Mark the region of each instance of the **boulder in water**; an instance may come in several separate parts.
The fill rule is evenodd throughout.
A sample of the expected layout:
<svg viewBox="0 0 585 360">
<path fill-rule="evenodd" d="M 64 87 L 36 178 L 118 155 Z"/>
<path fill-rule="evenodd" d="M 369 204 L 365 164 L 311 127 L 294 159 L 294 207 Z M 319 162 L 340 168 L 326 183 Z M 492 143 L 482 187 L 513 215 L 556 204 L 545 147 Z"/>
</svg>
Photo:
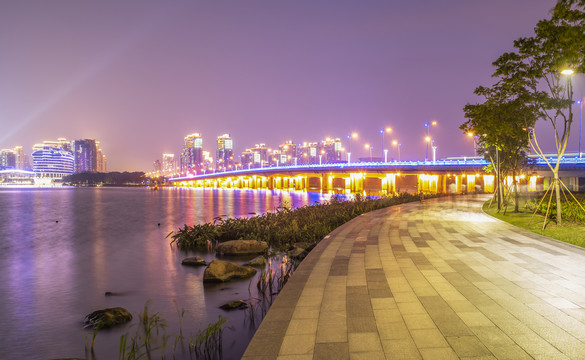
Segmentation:
<svg viewBox="0 0 585 360">
<path fill-rule="evenodd" d="M 198 256 L 193 256 L 195 257 L 189 257 L 182 260 L 182 265 L 193 266 L 202 266 L 207 265 L 207 264 L 204 259 Z"/>
<path fill-rule="evenodd" d="M 243 266 L 233 263 L 225 261 L 217 260 L 213 260 L 207 267 L 204 272 L 203 281 L 206 282 L 224 282 L 233 279 L 243 278 L 247 278 L 254 275 L 257 271 L 253 268 L 249 266 Z"/>
<path fill-rule="evenodd" d="M 236 301 L 231 301 L 219 307 L 221 308 L 221 309 L 229 311 L 232 310 L 241 309 L 245 309 L 249 306 L 246 303 L 240 300 L 234 300 Z"/>
<path fill-rule="evenodd" d="M 123 324 L 132 320 L 132 316 L 129 311 L 121 307 L 117 307 L 113 308 L 108 308 L 100 310 L 95 311 L 91 313 L 86 316 L 84 322 L 87 327 L 91 327 L 97 330 L 104 328 L 109 328 L 118 325 Z"/>
<path fill-rule="evenodd" d="M 266 262 L 266 258 L 265 257 L 261 255 L 262 256 L 258 256 L 251 260 L 245 265 L 250 266 L 256 266 L 258 267 L 265 266 Z"/>
</svg>

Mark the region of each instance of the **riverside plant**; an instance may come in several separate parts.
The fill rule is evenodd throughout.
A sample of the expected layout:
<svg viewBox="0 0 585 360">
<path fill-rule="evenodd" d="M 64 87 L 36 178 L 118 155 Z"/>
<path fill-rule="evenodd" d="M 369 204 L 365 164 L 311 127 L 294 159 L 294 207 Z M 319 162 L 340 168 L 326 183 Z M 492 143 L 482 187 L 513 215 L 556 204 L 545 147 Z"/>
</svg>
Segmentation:
<svg viewBox="0 0 585 360">
<path fill-rule="evenodd" d="M 155 358 L 166 359 L 169 354 L 174 359 L 179 344 L 183 345 L 187 340 L 190 357 L 210 359 L 221 358 L 224 325 L 228 320 L 220 315 L 217 321 L 209 324 L 205 329 L 198 331 L 194 338 L 184 338 L 182 329 L 185 310 L 180 310 L 175 302 L 180 324 L 179 334 L 175 336 L 174 347 L 169 349 L 169 341 L 172 337 L 166 333 L 167 326 L 164 318 L 158 313 L 149 313 L 149 300 L 139 316 L 139 323 L 135 325 L 136 331 L 132 337 L 128 332 L 121 336 L 119 348 L 119 360 L 151 359 Z M 93 349 L 98 331 L 103 327 L 97 325 L 93 332 L 91 346 L 88 346 L 86 338 L 86 358 L 91 359 L 97 359 Z"/>
<path fill-rule="evenodd" d="M 344 200 L 337 196 L 333 197 L 330 201 L 304 206 L 293 210 L 286 207 L 280 207 L 276 211 L 254 216 L 247 218 L 230 218 L 216 217 L 213 222 L 190 226 L 186 224 L 176 232 L 172 232 L 167 236 L 172 238 L 171 245 L 176 244 L 178 248 L 185 250 L 204 247 L 210 242 L 215 243 L 224 241 L 240 239 L 266 241 L 273 249 L 285 249 L 298 242 L 313 244 L 318 242 L 337 227 L 354 218 L 364 213 L 394 205 L 420 200 L 420 195 L 402 193 L 391 197 L 374 198 L 357 195 L 352 200 Z"/>
<path fill-rule="evenodd" d="M 196 336 L 195 343 L 190 340 L 190 350 L 194 350 L 197 358 L 202 357 L 208 359 L 217 358 L 221 359 L 222 350 L 223 326 L 228 320 L 220 315 L 219 314 L 217 322 L 210 323 L 205 329 L 199 331 Z"/>
</svg>

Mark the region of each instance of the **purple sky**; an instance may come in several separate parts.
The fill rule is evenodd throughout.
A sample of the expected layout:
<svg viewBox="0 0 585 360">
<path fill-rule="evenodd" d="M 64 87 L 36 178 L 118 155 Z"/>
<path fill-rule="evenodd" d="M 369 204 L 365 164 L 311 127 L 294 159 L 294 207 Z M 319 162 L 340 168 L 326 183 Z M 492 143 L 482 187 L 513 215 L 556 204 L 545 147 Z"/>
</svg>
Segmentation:
<svg viewBox="0 0 585 360">
<path fill-rule="evenodd" d="M 432 129 L 440 157 L 472 154 L 472 142 L 457 129 L 464 120 L 462 109 L 466 103 L 479 101 L 472 93 L 476 85 L 491 85 L 492 61 L 511 48 L 513 40 L 530 34 L 537 21 L 547 16 L 555 0 L 405 0 L 183 1 L 98 1 L 0 1 L 0 149 L 23 144 L 28 154 L 34 143 L 57 138 L 97 138 L 108 158 L 108 170 L 151 170 L 154 159 L 160 159 L 163 152 L 179 153 L 186 133 L 202 132 L 205 150 L 214 150 L 216 136 L 230 132 L 237 153 L 262 141 L 272 148 L 284 141 L 317 141 L 328 136 L 344 138 L 351 130 L 359 133 L 359 141 L 351 143 L 354 156 L 368 156 L 363 144 L 372 143 L 375 156 L 382 156 L 380 128 L 391 125 L 395 132 L 385 140 L 398 139 L 402 144 L 402 159 L 424 159 L 424 122 L 438 120 L 438 126 Z M 577 151 L 576 126 L 569 151 Z M 584 90 L 576 84 L 578 95 Z"/>
</svg>

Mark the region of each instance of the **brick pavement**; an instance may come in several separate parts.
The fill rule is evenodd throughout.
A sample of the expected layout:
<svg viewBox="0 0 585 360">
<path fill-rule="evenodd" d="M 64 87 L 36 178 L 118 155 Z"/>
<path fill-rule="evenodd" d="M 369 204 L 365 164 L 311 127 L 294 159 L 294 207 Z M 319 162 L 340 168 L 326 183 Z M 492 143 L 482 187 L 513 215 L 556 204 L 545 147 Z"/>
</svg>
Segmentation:
<svg viewBox="0 0 585 360">
<path fill-rule="evenodd" d="M 525 231 L 485 215 L 480 209 L 487 196 L 459 196 L 401 205 L 365 214 L 336 229 L 314 249 L 298 268 L 270 309 L 244 354 L 244 359 L 554 359 L 585 359 L 585 250 Z"/>
</svg>

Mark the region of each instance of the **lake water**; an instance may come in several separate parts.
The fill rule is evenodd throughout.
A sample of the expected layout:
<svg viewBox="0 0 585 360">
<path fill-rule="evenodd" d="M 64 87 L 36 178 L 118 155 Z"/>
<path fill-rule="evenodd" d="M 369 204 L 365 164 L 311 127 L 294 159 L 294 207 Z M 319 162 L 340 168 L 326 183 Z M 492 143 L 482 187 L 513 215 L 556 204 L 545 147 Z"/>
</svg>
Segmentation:
<svg viewBox="0 0 585 360">
<path fill-rule="evenodd" d="M 196 253 L 185 253 L 169 245 L 168 233 L 185 225 L 207 222 L 220 215 L 239 217 L 273 210 L 282 205 L 297 207 L 323 200 L 319 193 L 222 190 L 167 188 L 157 191 L 141 188 L 64 188 L 60 189 L 0 189 L 0 329 L 0 359 L 43 359 L 65 357 L 85 357 L 86 341 L 91 341 L 91 331 L 83 328 L 82 322 L 86 314 L 99 309 L 120 306 L 129 310 L 134 316 L 132 323 L 110 330 L 100 331 L 96 338 L 94 359 L 118 359 L 120 338 L 124 333 L 134 334 L 139 313 L 149 300 L 149 309 L 165 318 L 173 343 L 180 326 L 177 310 L 185 309 L 182 331 L 187 339 L 222 315 L 227 318 L 223 340 L 223 358 L 240 358 L 260 321 L 250 318 L 247 311 L 224 312 L 217 307 L 227 301 L 259 296 L 247 290 L 255 287 L 256 279 L 204 286 L 202 279 L 204 269 L 181 266 L 181 260 Z M 178 349 L 175 353 L 176 359 L 189 358 L 188 352 Z M 199 254 L 210 261 L 214 254 Z M 115 296 L 105 296 L 106 291 L 113 292 Z"/>
</svg>

